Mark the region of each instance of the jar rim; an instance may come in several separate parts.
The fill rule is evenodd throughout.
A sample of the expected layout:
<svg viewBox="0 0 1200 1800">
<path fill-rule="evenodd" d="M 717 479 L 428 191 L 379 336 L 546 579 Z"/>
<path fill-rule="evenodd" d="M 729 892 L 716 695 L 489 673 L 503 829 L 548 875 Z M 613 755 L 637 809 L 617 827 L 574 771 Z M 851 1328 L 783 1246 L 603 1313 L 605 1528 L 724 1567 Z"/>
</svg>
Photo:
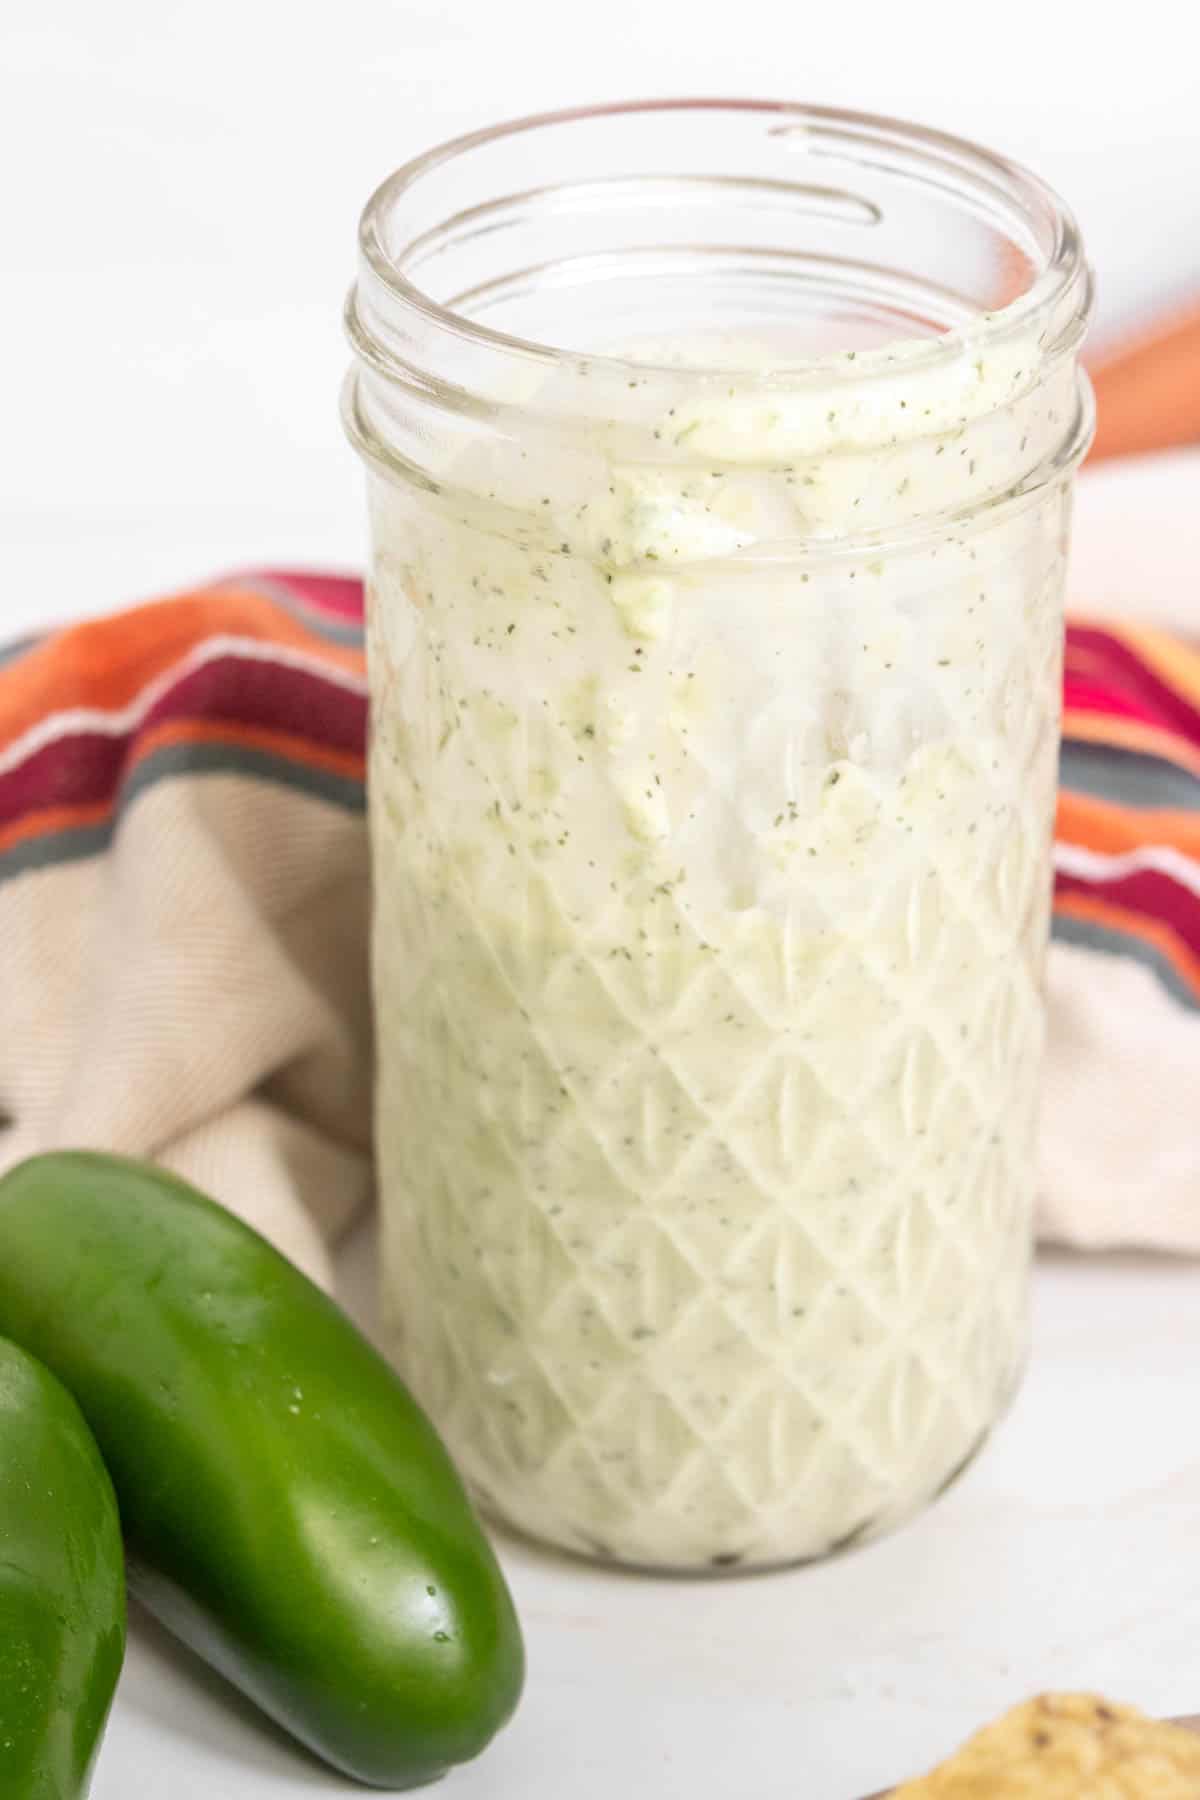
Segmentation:
<svg viewBox="0 0 1200 1800">
<path fill-rule="evenodd" d="M 429 328 L 471 343 L 478 351 L 537 365 L 678 377 L 679 367 L 633 356 L 565 349 L 496 329 L 433 297 L 408 276 L 387 245 L 384 222 L 405 195 L 425 177 L 465 153 L 530 131 L 592 120 L 638 115 L 719 112 L 776 118 L 773 133 L 800 138 L 807 146 L 823 140 L 836 152 L 863 160 L 889 152 L 906 158 L 916 179 L 945 190 L 954 179 L 1008 204 L 1010 216 L 1040 227 L 1048 246 L 1029 286 L 997 310 L 980 312 L 967 323 L 911 342 L 912 374 L 960 355 L 965 338 L 982 349 L 1003 342 L 1043 319 L 1057 327 L 1041 345 L 1048 355 L 1070 350 L 1082 334 L 1091 305 L 1092 283 L 1078 226 L 1070 208 L 1048 184 L 1019 163 L 965 138 L 885 115 L 791 101 L 680 97 L 604 103 L 525 115 L 448 139 L 401 165 L 374 190 L 361 215 L 358 240 L 363 261 L 392 303 L 419 316 Z M 765 369 L 706 368 L 689 363 L 690 378 L 735 374 L 742 380 L 765 378 L 777 389 L 833 378 L 848 385 L 871 380 L 870 368 L 815 358 Z M 1076 286 L 1078 298 L 1062 317 L 1058 308 Z"/>
</svg>

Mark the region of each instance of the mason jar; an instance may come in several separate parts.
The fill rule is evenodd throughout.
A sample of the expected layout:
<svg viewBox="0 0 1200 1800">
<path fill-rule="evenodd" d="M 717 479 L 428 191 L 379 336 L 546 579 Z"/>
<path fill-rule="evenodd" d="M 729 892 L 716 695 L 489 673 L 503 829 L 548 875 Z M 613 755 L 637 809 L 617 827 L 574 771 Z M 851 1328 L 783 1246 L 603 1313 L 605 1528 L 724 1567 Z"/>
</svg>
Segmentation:
<svg viewBox="0 0 1200 1800">
<path fill-rule="evenodd" d="M 363 218 L 344 414 L 367 468 L 372 545 L 368 608 L 378 1143 L 385 1307 L 398 1359 L 486 1510 L 520 1530 L 589 1556 L 678 1571 L 763 1566 L 822 1556 L 892 1526 L 940 1492 L 975 1454 L 1013 1393 L 1025 1355 L 1066 559 L 1073 474 L 1092 431 L 1089 393 L 1077 363 L 1091 283 L 1073 218 L 1037 178 L 973 145 L 892 121 L 790 104 L 668 101 L 561 113 L 463 137 L 401 168 L 371 198 Z"/>
</svg>

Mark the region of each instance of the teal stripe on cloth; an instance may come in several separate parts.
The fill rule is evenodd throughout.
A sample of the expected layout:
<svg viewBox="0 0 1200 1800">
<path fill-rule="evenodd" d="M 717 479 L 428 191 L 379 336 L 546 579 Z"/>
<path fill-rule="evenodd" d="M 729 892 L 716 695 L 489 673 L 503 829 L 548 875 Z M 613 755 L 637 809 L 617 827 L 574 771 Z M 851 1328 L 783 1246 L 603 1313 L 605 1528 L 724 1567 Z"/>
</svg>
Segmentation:
<svg viewBox="0 0 1200 1800">
<path fill-rule="evenodd" d="M 1189 1011 L 1200 1012 L 1200 1003 L 1184 983 L 1168 958 L 1161 954 L 1153 944 L 1111 926 L 1088 920 L 1083 920 L 1056 912 L 1053 918 L 1052 935 L 1056 941 L 1119 958 L 1137 961 L 1154 974 L 1171 996 Z"/>
<path fill-rule="evenodd" d="M 41 634 L 34 634 L 18 640 L 0 645 L 0 668 L 11 665 L 38 647 L 45 640 Z"/>
<path fill-rule="evenodd" d="M 1173 810 L 1200 811 L 1200 778 L 1157 756 L 1110 745 L 1101 745 L 1068 739 L 1063 742 L 1060 764 L 1060 786 L 1065 790 L 1141 810 Z"/>
<path fill-rule="evenodd" d="M 97 823 L 68 828 L 50 837 L 40 836 L 19 844 L 0 856 L 0 884 L 31 871 L 86 859 L 108 849 L 124 811 L 139 795 L 166 778 L 232 773 L 298 791 L 332 804 L 351 814 L 365 813 L 365 795 L 361 780 L 294 762 L 269 752 L 229 744 L 171 744 L 143 759 L 122 786 L 117 804 L 111 816 Z"/>
</svg>

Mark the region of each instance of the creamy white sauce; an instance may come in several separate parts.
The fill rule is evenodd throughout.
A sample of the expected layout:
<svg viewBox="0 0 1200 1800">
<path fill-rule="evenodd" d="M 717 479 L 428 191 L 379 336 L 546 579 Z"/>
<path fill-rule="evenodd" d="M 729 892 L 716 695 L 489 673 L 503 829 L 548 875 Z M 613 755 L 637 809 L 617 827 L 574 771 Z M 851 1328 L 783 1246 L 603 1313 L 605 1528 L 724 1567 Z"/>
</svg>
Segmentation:
<svg viewBox="0 0 1200 1800">
<path fill-rule="evenodd" d="M 482 445 L 458 452 L 439 498 L 373 482 L 371 818 L 375 859 L 380 1145 L 388 1304 L 405 1370 L 487 1505 L 519 1527 L 567 1546 L 647 1565 L 763 1564 L 811 1556 L 900 1519 L 940 1487 L 980 1443 L 1012 1389 L 1022 1358 L 1055 762 L 1066 494 L 1061 482 L 981 523 L 908 544 L 907 524 L 1012 490 L 1063 442 L 1075 405 L 1071 370 L 1038 379 L 1036 345 L 1016 342 L 984 358 L 964 339 L 961 356 L 929 368 L 922 344 L 827 360 L 799 392 L 708 375 L 659 412 L 653 376 L 646 397 L 662 460 L 629 461 L 620 429 L 595 424 L 580 454 Z M 897 531 L 902 541 L 847 551 L 848 538 Z"/>
</svg>

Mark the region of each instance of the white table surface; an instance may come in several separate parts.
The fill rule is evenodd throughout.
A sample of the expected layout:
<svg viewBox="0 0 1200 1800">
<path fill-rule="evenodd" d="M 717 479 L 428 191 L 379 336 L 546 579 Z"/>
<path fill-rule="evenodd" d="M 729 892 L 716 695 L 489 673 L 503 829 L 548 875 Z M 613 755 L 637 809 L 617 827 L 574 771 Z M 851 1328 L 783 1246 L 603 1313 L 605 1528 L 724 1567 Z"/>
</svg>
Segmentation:
<svg viewBox="0 0 1200 1800">
<path fill-rule="evenodd" d="M 935 1508 L 897 1535 L 834 1562 L 788 1573 L 718 1581 L 662 1581 L 595 1570 L 501 1539 L 500 1548 L 526 1628 L 530 1678 L 517 1719 L 482 1759 L 449 1777 L 444 1791 L 455 1800 L 852 1800 L 932 1761 L 991 1713 L 1039 1688 L 1093 1687 L 1168 1714 L 1200 1706 L 1200 1585 L 1196 1580 L 1200 1484 L 1196 1392 L 1200 1355 L 1200 1271 L 1193 1265 L 1126 1257 L 1083 1258 L 1043 1256 L 1036 1279 L 1034 1361 L 1016 1407 L 980 1460 Z M 92 1800 L 128 1800 L 132 1793 L 191 1800 L 292 1800 L 362 1791 L 308 1762 L 158 1631 L 138 1621 Z M 364 1233 L 349 1258 L 350 1295 L 369 1289 L 370 1237 Z"/>
<path fill-rule="evenodd" d="M 389 166 L 448 133 L 536 107 L 659 92 L 787 95 L 913 115 L 982 137 L 1035 165 L 1074 199 L 1101 276 L 1103 335 L 1200 283 L 1200 137 L 1195 128 L 1195 61 L 1178 42 L 1171 0 L 1142 0 L 1134 30 L 1108 30 L 1097 13 L 1021 0 L 984 15 L 955 3 L 807 9 L 754 0 L 718 10 L 690 0 L 615 0 L 574 10 L 558 0 L 374 0 L 309 9 L 295 0 L 10 1 L 0 17 L 0 153 L 6 177 L 0 252 L 0 639 L 83 612 L 97 611 L 251 561 L 354 567 L 361 561 L 360 486 L 336 423 L 341 295 L 351 273 L 356 209 Z M 1158 1260 L 1052 1257 L 1038 1267 L 1033 1370 L 1014 1411 L 983 1458 L 937 1508 L 899 1535 L 829 1565 L 771 1577 L 696 1584 L 599 1574 L 506 1542 L 501 1547 L 527 1627 L 531 1678 L 518 1720 L 481 1762 L 453 1776 L 444 1791 L 471 1800 L 848 1800 L 933 1759 L 990 1712 L 1042 1685 L 1095 1685 L 1164 1713 L 1200 1708 L 1200 1585 L 1194 1578 L 1200 1517 L 1200 1268 Z M 138 1619 L 92 1800 L 278 1800 L 357 1791 L 307 1761 L 144 1620 Z M 1081 492 L 1074 587 L 1077 603 L 1200 618 L 1200 453 L 1088 474 Z M 372 1245 L 362 1233 L 345 1260 L 349 1297 L 369 1309 Z"/>
</svg>

